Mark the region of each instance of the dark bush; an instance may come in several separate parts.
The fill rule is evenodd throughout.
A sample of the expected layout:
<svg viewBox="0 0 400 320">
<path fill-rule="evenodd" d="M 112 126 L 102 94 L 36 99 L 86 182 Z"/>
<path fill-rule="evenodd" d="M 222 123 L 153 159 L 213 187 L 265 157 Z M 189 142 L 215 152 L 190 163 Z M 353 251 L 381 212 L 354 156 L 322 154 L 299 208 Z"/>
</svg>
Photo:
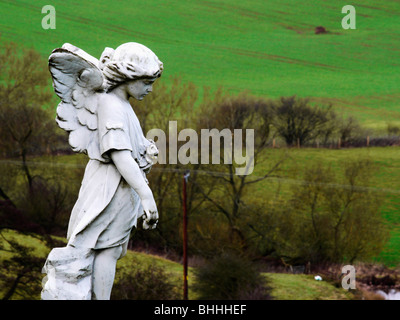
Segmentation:
<svg viewBox="0 0 400 320">
<path fill-rule="evenodd" d="M 393 123 L 387 123 L 387 130 L 388 136 L 398 136 L 400 133 L 400 127 L 397 125 Z"/>
<path fill-rule="evenodd" d="M 315 34 L 323 34 L 327 33 L 327 31 L 325 27 L 321 26 L 317 26 L 315 29 Z"/>
<path fill-rule="evenodd" d="M 146 267 L 141 269 L 137 269 L 136 272 L 125 272 L 121 275 L 121 279 L 114 285 L 111 297 L 112 300 L 173 300 L 181 298 L 176 286 L 172 282 L 168 275 L 163 268 L 155 265 L 149 265 Z"/>
<path fill-rule="evenodd" d="M 225 253 L 218 256 L 196 269 L 195 273 L 196 279 L 193 287 L 194 291 L 198 294 L 198 298 L 204 300 L 233 300 L 237 299 L 244 300 L 261 300 L 270 299 L 269 293 L 269 289 L 266 284 L 267 279 L 259 273 L 256 267 L 248 260 L 245 257 L 230 253 Z"/>
<path fill-rule="evenodd" d="M 290 97 L 281 97 L 281 99 L 273 103 L 273 108 L 275 111 L 273 122 L 277 135 L 283 138 L 288 146 L 291 146 L 296 144 L 303 145 L 319 136 L 326 136 L 327 125 L 332 121 L 332 107 L 328 106 L 327 108 L 313 107 L 308 99 L 297 98 L 295 95 Z"/>
</svg>

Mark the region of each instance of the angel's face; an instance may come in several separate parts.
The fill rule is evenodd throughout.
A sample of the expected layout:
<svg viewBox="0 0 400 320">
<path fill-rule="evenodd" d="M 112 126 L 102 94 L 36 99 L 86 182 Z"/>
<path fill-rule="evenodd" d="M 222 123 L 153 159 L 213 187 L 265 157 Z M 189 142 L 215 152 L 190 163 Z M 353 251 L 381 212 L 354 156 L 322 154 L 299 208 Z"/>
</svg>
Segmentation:
<svg viewBox="0 0 400 320">
<path fill-rule="evenodd" d="M 127 83 L 126 89 L 128 94 L 132 97 L 138 100 L 143 100 L 143 99 L 148 93 L 152 92 L 152 86 L 156 79 L 137 79 L 139 80 L 134 80 Z"/>
</svg>

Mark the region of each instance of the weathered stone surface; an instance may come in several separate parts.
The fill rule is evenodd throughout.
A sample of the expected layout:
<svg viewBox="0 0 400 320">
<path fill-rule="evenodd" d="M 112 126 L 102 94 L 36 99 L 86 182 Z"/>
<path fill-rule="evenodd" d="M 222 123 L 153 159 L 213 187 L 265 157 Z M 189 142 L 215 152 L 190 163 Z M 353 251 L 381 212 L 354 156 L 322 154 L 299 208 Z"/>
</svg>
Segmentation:
<svg viewBox="0 0 400 320">
<path fill-rule="evenodd" d="M 51 251 L 43 268 L 43 273 L 48 274 L 43 280 L 42 300 L 91 300 L 92 288 L 91 279 L 94 254 L 93 249 L 79 249 L 68 246 L 70 247 L 55 248 Z"/>
</svg>

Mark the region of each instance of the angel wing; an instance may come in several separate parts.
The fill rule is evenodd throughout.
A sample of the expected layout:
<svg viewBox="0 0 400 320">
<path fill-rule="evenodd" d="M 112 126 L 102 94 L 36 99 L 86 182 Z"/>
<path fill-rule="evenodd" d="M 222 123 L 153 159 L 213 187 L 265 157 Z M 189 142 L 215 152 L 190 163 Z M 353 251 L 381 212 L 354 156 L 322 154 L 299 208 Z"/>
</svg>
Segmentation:
<svg viewBox="0 0 400 320">
<path fill-rule="evenodd" d="M 54 49 L 49 58 L 49 69 L 52 76 L 54 90 L 61 100 L 57 108 L 57 114 L 56 121 L 59 127 L 69 132 L 69 143 L 73 151 L 87 154 L 92 159 L 105 160 L 100 154 L 97 127 L 97 108 L 99 95 L 103 89 L 104 77 L 99 67 L 99 61 L 82 50 L 70 44 L 64 44 L 62 48 Z"/>
</svg>

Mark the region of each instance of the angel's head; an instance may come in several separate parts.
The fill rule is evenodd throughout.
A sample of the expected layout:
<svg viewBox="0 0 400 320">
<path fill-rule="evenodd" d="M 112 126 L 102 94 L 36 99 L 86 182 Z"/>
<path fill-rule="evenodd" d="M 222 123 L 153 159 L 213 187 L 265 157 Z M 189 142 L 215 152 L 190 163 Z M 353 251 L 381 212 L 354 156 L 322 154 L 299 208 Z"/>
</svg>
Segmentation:
<svg viewBox="0 0 400 320">
<path fill-rule="evenodd" d="M 128 94 L 140 100 L 142 99 L 144 95 L 151 91 L 152 85 L 157 78 L 161 76 L 163 69 L 163 64 L 154 53 L 148 48 L 140 43 L 130 42 L 122 45 L 114 50 L 110 48 L 106 48 L 103 53 L 100 60 L 100 67 L 106 80 L 106 90 L 110 91 L 121 85 L 126 85 Z"/>
</svg>

